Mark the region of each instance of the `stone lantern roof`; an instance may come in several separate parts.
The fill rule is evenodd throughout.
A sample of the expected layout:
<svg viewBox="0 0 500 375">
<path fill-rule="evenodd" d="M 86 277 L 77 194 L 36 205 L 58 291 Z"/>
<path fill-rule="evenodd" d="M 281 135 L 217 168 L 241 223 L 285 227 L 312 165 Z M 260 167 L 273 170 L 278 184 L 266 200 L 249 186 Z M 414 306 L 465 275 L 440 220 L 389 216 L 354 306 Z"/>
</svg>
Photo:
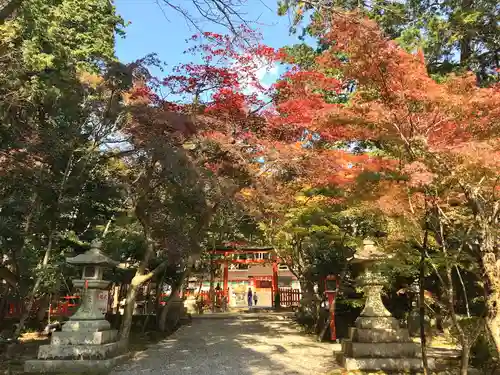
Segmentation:
<svg viewBox="0 0 500 375">
<path fill-rule="evenodd" d="M 353 257 L 353 263 L 360 263 L 369 261 L 373 261 L 391 257 L 391 256 L 380 250 L 375 246 L 375 242 L 369 239 L 365 239 L 361 248 L 356 251 Z"/>
<path fill-rule="evenodd" d="M 74 257 L 68 258 L 66 259 L 67 263 L 77 265 L 97 265 L 112 268 L 118 266 L 119 262 L 113 260 L 108 257 L 101 252 L 102 242 L 96 239 L 91 244 L 91 248 L 87 251 Z"/>
</svg>

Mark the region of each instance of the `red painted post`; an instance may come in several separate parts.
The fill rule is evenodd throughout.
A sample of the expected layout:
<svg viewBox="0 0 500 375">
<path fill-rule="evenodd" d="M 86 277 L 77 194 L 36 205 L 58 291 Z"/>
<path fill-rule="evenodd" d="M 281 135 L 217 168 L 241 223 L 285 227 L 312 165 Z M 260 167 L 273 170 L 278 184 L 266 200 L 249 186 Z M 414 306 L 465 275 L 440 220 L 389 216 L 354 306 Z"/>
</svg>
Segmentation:
<svg viewBox="0 0 500 375">
<path fill-rule="evenodd" d="M 223 294 L 228 298 L 229 298 L 228 287 L 228 262 L 226 261 L 224 262 L 223 281 Z"/>
<path fill-rule="evenodd" d="M 273 292 L 272 299 L 272 304 L 274 307 L 276 293 L 280 292 L 278 286 L 278 265 L 276 260 L 274 260 L 272 266 L 272 288 L 271 288 Z M 275 306 L 277 308 L 279 308 L 279 306 Z"/>
<path fill-rule="evenodd" d="M 325 278 L 325 292 L 328 297 L 330 317 L 330 326 L 331 340 L 335 342 L 337 338 L 336 336 L 335 313 L 335 306 L 336 294 L 339 289 L 339 280 L 337 276 L 333 275 L 330 275 Z M 331 285 L 331 281 L 335 281 L 335 286 Z"/>
<path fill-rule="evenodd" d="M 331 339 L 332 341 L 336 341 L 337 337 L 336 336 L 335 313 L 335 309 L 334 305 L 335 297 L 336 293 L 328 293 L 328 298 L 330 314 L 330 327 Z"/>
</svg>

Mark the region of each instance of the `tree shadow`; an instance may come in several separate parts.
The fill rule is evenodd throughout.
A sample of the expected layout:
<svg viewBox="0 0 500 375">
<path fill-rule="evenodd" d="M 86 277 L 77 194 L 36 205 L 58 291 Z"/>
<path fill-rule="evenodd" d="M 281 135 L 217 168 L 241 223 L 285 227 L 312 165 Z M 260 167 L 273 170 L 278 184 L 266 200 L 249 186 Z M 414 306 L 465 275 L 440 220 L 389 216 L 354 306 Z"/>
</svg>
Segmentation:
<svg viewBox="0 0 500 375">
<path fill-rule="evenodd" d="M 319 346 L 309 337 L 301 334 L 287 321 L 262 320 L 253 318 L 230 319 L 213 319 L 193 320 L 190 325 L 183 327 L 169 338 L 152 346 L 145 351 L 134 356 L 133 360 L 116 368 L 111 375 L 140 374 L 158 374 L 181 375 L 187 374 L 248 375 L 291 375 L 320 374 L 339 367 L 334 362 L 332 350 L 327 345 Z"/>
</svg>

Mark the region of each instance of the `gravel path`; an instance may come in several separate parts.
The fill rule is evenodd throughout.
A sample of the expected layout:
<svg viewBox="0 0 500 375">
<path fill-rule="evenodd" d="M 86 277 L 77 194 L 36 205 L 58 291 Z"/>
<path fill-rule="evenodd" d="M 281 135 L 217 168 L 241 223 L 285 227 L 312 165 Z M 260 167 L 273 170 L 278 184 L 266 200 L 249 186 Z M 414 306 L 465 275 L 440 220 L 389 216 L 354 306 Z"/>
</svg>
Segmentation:
<svg viewBox="0 0 500 375">
<path fill-rule="evenodd" d="M 312 338 L 299 333 L 290 321 L 273 319 L 273 320 L 246 317 L 238 319 L 193 319 L 191 326 L 185 326 L 166 339 L 138 354 L 130 361 L 115 368 L 111 375 L 155 374 L 182 375 L 322 375 L 338 367 L 334 364 L 332 345 L 325 343 L 318 343 Z"/>
</svg>

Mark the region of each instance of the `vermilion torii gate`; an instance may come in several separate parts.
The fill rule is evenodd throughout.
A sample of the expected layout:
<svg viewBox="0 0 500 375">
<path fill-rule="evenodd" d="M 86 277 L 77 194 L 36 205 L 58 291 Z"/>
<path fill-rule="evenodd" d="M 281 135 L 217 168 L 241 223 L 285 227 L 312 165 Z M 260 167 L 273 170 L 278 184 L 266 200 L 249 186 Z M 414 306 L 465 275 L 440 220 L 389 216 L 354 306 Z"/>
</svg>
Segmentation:
<svg viewBox="0 0 500 375">
<path fill-rule="evenodd" d="M 242 244 L 232 243 L 222 247 L 218 247 L 211 251 L 213 257 L 212 261 L 216 264 L 223 264 L 223 295 L 229 299 L 228 291 L 229 273 L 229 265 L 233 264 L 237 265 L 242 264 L 248 265 L 253 264 L 272 264 L 272 272 L 271 285 L 272 299 L 278 290 L 278 264 L 279 260 L 273 248 L 268 246 L 264 247 L 249 246 Z"/>
</svg>

